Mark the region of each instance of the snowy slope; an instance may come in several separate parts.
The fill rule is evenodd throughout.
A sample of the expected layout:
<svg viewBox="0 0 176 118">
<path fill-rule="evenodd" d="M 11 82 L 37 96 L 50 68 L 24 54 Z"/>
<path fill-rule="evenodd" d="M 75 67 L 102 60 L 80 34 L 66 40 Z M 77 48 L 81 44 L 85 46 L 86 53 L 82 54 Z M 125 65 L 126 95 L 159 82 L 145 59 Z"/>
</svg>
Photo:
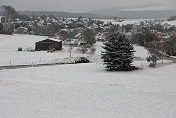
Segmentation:
<svg viewBox="0 0 176 118">
<path fill-rule="evenodd" d="M 35 42 L 46 39 L 47 37 L 42 36 L 28 35 L 16 35 L 18 34 L 10 35 L 1 35 L 0 33 L 0 65 L 11 65 L 28 64 L 32 64 L 49 63 L 56 62 L 61 60 L 65 58 L 69 58 L 69 56 L 68 47 L 63 47 L 62 51 L 58 51 L 51 53 L 45 52 L 47 51 L 42 51 L 30 52 L 26 51 L 18 52 L 17 49 L 22 46 L 23 50 L 29 48 L 35 49 Z M 72 57 L 83 56 L 85 56 L 81 54 L 74 53 L 73 52 Z"/>
<path fill-rule="evenodd" d="M 130 24 L 139 24 L 140 22 L 146 20 L 144 19 L 125 19 L 124 21 L 120 22 L 117 21 L 112 19 L 96 19 L 104 22 L 104 24 L 108 24 L 106 23 L 111 22 L 113 24 L 119 24 L 120 26 Z"/>
<path fill-rule="evenodd" d="M 101 20 L 102 21 L 106 24 L 110 22 L 113 24 L 119 24 L 120 26 L 130 24 L 138 24 L 139 26 L 140 22 L 143 22 L 147 20 L 147 21 L 152 20 L 153 21 L 156 19 L 124 19 L 124 21 L 120 22 L 117 21 L 112 19 L 98 19 L 96 20 Z M 166 21 L 160 23 L 163 24 L 167 23 L 171 25 L 175 25 L 176 27 L 176 20 L 174 21 L 167 21 L 166 19 L 162 19 Z"/>
<path fill-rule="evenodd" d="M 162 68 L 130 72 L 106 72 L 103 65 L 101 63 L 97 64 L 93 63 L 91 64 L 65 65 L 48 67 L 32 68 L 12 70 L 0 70 L 0 116 L 3 118 L 70 118 L 139 118 L 175 118 L 176 114 L 176 82 L 175 75 L 176 65 L 172 65 L 163 67 Z"/>
<path fill-rule="evenodd" d="M 167 23 L 168 23 L 168 24 L 176 26 L 176 20 L 172 21 L 166 21 L 162 24 Z"/>
<path fill-rule="evenodd" d="M 149 54 L 148 50 L 141 46 L 135 45 L 134 46 L 134 50 L 137 52 L 134 52 L 134 56 L 142 59 L 146 59 L 147 58 Z"/>
<path fill-rule="evenodd" d="M 68 47 L 64 46 L 63 47 L 62 51 L 52 52 L 54 53 L 49 53 L 45 51 L 41 51 L 31 52 L 25 51 L 19 52 L 17 51 L 18 47 L 22 47 L 23 49 L 30 48 L 34 49 L 35 47 L 35 42 L 46 39 L 47 37 L 42 36 L 28 35 L 19 35 L 16 34 L 12 35 L 0 35 L 0 65 L 8 65 L 33 64 L 50 63 L 54 63 L 62 61 L 66 58 L 70 58 L 69 57 Z M 101 57 L 102 46 L 103 46 L 102 42 L 97 42 L 95 45 L 96 50 L 95 55 L 92 55 L 80 54 L 75 47 L 72 52 L 72 57 L 77 58 L 75 57 L 86 56 L 90 58 L 91 62 L 102 62 Z M 142 47 L 134 45 L 135 51 L 135 56 L 144 59 L 146 58 L 148 54 L 147 50 Z"/>
<path fill-rule="evenodd" d="M 93 63 L 85 64 L 62 65 L 54 66 L 30 68 L 10 70 L 0 70 L 0 118 L 68 118 L 141 118 L 175 118 L 176 114 L 176 89 L 175 87 L 176 83 L 175 74 L 176 66 L 175 64 L 155 69 L 146 68 L 148 64 L 145 59 L 148 55 L 148 51 L 142 47 L 134 45 L 135 55 L 140 60 L 135 60 L 134 64 L 140 66 L 144 66 L 144 70 L 129 72 L 109 72 L 105 70 L 100 58 L 102 49 L 102 42 L 95 43 L 96 51 L 94 55 L 82 55 L 74 51 L 73 54 L 74 57 L 83 56 L 89 56 L 89 57 Z M 64 46 L 64 50 L 53 53 L 48 53 L 44 51 L 38 52 L 18 52 L 17 47 L 30 48 L 28 47 L 34 48 L 35 42 L 47 38 L 46 37 L 27 35 L 0 35 L 0 65 L 9 65 L 9 59 L 11 59 L 11 64 L 22 64 L 50 62 L 53 60 L 62 59 L 69 56 L 68 47 Z"/>
</svg>

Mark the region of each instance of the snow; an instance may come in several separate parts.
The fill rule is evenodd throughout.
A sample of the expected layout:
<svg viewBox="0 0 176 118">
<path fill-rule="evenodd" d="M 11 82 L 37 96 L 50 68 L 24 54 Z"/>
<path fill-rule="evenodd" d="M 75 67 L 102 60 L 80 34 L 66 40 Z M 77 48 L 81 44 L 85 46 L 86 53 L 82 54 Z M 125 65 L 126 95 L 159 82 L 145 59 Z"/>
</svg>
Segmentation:
<svg viewBox="0 0 176 118">
<path fill-rule="evenodd" d="M 0 116 L 4 118 L 42 118 L 84 118 L 129 118 L 175 118 L 176 112 L 175 113 L 176 105 L 176 90 L 175 86 L 176 84 L 175 73 L 176 65 L 172 65 L 156 69 L 130 72 L 108 72 L 104 70 L 104 65 L 93 63 L 91 64 L 64 65 L 56 66 L 10 70 L 0 70 Z"/>
<path fill-rule="evenodd" d="M 47 38 L 47 39 L 58 42 L 60 42 L 62 41 L 54 38 Z M 41 39 L 41 41 L 42 41 L 42 40 Z"/>
<path fill-rule="evenodd" d="M 176 26 L 176 20 L 172 21 L 165 21 L 163 24 L 165 23 Z"/>
<path fill-rule="evenodd" d="M 147 67 L 148 63 L 144 60 L 148 56 L 148 52 L 145 48 L 135 45 L 134 44 L 135 56 L 142 59 L 140 60 L 135 60 L 134 64 L 144 66 L 143 70 L 128 72 L 112 72 L 106 71 L 100 58 L 103 44 L 99 42 L 95 44 L 96 50 L 95 54 L 90 57 L 93 63 L 85 64 L 75 64 L 51 66 L 35 67 L 6 70 L 0 70 L 0 117 L 5 118 L 80 118 L 153 118 L 175 118 L 176 114 L 176 81 L 175 76 L 176 64 L 166 63 L 171 65 L 160 66 L 154 69 Z M 0 65 L 9 65 L 9 59 L 11 59 L 13 64 L 21 64 L 26 58 L 28 62 L 35 62 L 47 60 L 51 61 L 54 59 L 61 59 L 69 56 L 68 47 L 64 47 L 62 51 L 52 53 L 48 53 L 44 51 L 38 52 L 25 52 L 27 51 L 20 52 L 16 51 L 18 47 L 28 48 L 29 47 L 34 48 L 36 42 L 48 38 L 46 37 L 29 35 L 0 35 Z M 73 51 L 73 56 L 80 56 L 82 55 Z"/>
<path fill-rule="evenodd" d="M 111 22 L 113 24 L 119 24 L 120 26 L 130 24 L 134 24 L 139 25 L 140 23 L 140 22 L 148 20 L 147 21 L 153 20 L 152 21 L 156 20 L 154 19 L 124 19 L 124 21 L 120 22 L 117 21 L 112 19 L 99 19 L 99 20 L 104 22 L 105 24 Z M 161 22 L 162 25 L 166 23 L 168 23 L 168 24 L 176 26 L 176 20 L 172 21 L 167 21 L 167 19 L 160 19 L 165 21 Z M 97 18 L 96 20 L 98 20 Z"/>
<path fill-rule="evenodd" d="M 140 59 L 145 59 L 149 56 L 149 52 L 147 51 L 148 50 L 144 48 L 144 47 L 136 45 L 134 45 L 134 50 L 137 52 L 134 52 L 135 57 L 142 58 Z"/>
<path fill-rule="evenodd" d="M 110 22 L 113 24 L 119 24 L 120 26 L 130 24 L 138 24 L 142 21 L 147 20 L 145 19 L 124 19 L 124 21 L 120 22 L 117 21 L 112 19 L 99 19 L 99 20 L 104 22 L 106 25 L 109 21 Z"/>
<path fill-rule="evenodd" d="M 75 38 L 79 37 L 82 33 L 78 33 L 75 37 L 74 35 Z"/>
<path fill-rule="evenodd" d="M 35 42 L 36 42 L 47 39 L 48 37 L 43 36 L 27 35 L 21 35 L 17 34 L 11 35 L 4 35 L 0 34 L 0 64 L 1 66 L 12 65 L 18 65 L 22 64 L 26 65 L 31 64 L 52 63 L 54 62 L 55 63 L 64 59 L 65 58 L 69 58 L 69 56 L 68 47 L 63 46 L 63 47 L 62 51 L 58 51 L 51 53 L 49 53 L 45 51 L 35 51 L 37 52 L 24 51 L 20 52 L 16 50 L 20 47 L 24 48 L 22 49 L 24 50 L 28 48 L 35 49 Z M 75 57 L 84 56 L 86 55 L 74 53 L 73 52 L 72 57 Z M 53 40 L 60 41 L 56 39 L 55 39 L 51 39 Z"/>
<path fill-rule="evenodd" d="M 52 53 L 49 53 L 45 51 L 38 51 L 34 52 L 26 51 L 17 51 L 18 48 L 21 47 L 25 50 L 29 48 L 34 49 L 35 49 L 35 42 L 36 42 L 47 39 L 48 37 L 43 36 L 27 35 L 16 34 L 12 35 L 4 35 L 0 34 L 0 64 L 1 66 L 16 65 L 23 65 L 36 64 L 51 63 L 55 63 L 60 62 L 64 60 L 69 58 L 70 54 L 68 50 L 69 50 L 69 47 L 63 46 L 63 48 L 61 51 L 57 51 Z M 96 50 L 95 55 L 91 55 L 81 54 L 77 52 L 77 48 L 74 48 L 72 52 L 72 57 L 75 58 L 82 56 L 88 56 L 92 62 L 101 62 L 102 60 L 100 59 L 101 55 L 102 48 L 103 44 L 100 42 L 98 42 L 95 46 Z M 143 47 L 137 46 L 135 45 L 134 47 L 136 52 L 135 55 L 137 57 L 144 59 L 147 57 L 148 53 Z M 51 39 L 53 40 L 60 41 L 56 39 L 55 39 Z"/>
</svg>

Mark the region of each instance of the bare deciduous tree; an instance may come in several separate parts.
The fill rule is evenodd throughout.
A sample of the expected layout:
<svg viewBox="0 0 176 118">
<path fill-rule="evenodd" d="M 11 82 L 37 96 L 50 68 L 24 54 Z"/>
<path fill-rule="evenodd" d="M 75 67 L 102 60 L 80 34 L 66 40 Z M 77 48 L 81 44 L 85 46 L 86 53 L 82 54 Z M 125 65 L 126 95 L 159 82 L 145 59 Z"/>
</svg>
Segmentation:
<svg viewBox="0 0 176 118">
<path fill-rule="evenodd" d="M 91 29 L 87 28 L 83 31 L 82 36 L 82 38 L 81 39 L 87 43 L 87 44 L 92 45 L 96 43 L 96 41 L 94 33 Z"/>
</svg>

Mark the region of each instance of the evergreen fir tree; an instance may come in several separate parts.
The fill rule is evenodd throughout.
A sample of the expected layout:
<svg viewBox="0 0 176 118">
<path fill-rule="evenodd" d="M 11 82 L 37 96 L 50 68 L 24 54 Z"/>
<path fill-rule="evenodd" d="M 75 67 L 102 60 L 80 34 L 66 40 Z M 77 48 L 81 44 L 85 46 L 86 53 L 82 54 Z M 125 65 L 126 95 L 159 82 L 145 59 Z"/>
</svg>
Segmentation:
<svg viewBox="0 0 176 118">
<path fill-rule="evenodd" d="M 133 52 L 135 52 L 133 47 L 129 42 L 127 37 L 123 34 L 117 33 L 113 33 L 108 36 L 107 42 L 105 42 L 103 47 L 104 49 L 104 51 L 102 53 L 102 57 L 103 61 L 106 66 L 106 68 L 110 70 L 121 71 L 128 71 L 136 69 L 132 64 L 134 56 Z"/>
</svg>

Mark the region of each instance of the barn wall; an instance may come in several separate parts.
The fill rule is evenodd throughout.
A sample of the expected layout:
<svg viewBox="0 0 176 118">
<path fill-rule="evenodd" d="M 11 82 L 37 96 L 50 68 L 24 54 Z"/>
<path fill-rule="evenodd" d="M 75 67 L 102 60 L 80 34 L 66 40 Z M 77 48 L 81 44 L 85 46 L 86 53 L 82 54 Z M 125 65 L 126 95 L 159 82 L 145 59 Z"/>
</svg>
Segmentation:
<svg viewBox="0 0 176 118">
<path fill-rule="evenodd" d="M 44 41 L 42 42 L 36 42 L 35 46 L 35 50 L 38 51 L 42 50 L 42 51 L 55 49 L 56 50 L 61 50 L 62 48 L 62 42 L 58 42 L 52 41 L 49 42 L 48 40 L 48 42 Z"/>
</svg>

